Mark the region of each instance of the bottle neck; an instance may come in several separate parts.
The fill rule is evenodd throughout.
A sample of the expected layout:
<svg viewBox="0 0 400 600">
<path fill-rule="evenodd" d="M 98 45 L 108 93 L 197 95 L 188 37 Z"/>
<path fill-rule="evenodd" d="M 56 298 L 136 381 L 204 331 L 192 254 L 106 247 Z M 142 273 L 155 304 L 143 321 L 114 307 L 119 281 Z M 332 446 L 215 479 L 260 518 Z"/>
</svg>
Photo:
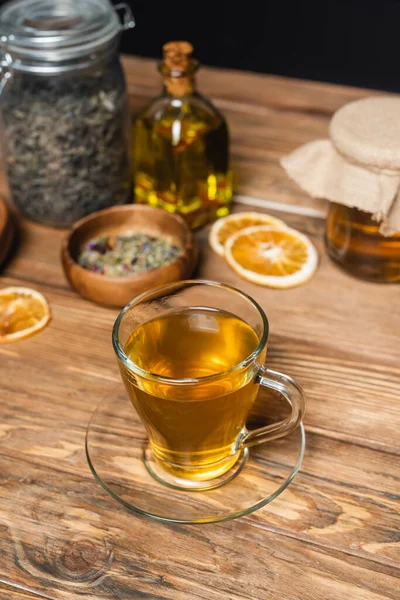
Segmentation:
<svg viewBox="0 0 400 600">
<path fill-rule="evenodd" d="M 195 79 L 193 75 L 185 74 L 184 75 L 177 77 L 176 76 L 164 75 L 163 79 L 166 93 L 171 96 L 177 97 L 181 97 L 193 94 L 195 90 Z"/>
</svg>

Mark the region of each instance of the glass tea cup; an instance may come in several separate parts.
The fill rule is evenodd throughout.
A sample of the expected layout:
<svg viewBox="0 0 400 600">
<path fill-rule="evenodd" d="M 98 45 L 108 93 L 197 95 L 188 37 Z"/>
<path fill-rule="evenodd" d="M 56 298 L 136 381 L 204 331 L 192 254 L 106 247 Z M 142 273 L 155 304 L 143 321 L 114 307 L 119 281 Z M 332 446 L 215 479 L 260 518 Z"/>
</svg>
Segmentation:
<svg viewBox="0 0 400 600">
<path fill-rule="evenodd" d="M 213 282 L 193 280 L 176 282 L 153 289 L 132 300 L 122 311 L 116 320 L 113 331 L 113 342 L 123 381 L 133 405 L 147 430 L 150 447 L 144 451 L 144 461 L 147 468 L 155 478 L 167 484 L 184 489 L 203 489 L 220 485 L 229 480 L 244 466 L 249 447 L 288 435 L 300 424 L 304 413 L 304 397 L 301 387 L 290 377 L 264 367 L 268 336 L 268 320 L 262 308 L 248 295 L 229 286 Z M 247 430 L 246 422 L 257 395 L 260 385 L 280 393 L 291 406 L 291 414 L 283 420 L 255 430 Z"/>
</svg>

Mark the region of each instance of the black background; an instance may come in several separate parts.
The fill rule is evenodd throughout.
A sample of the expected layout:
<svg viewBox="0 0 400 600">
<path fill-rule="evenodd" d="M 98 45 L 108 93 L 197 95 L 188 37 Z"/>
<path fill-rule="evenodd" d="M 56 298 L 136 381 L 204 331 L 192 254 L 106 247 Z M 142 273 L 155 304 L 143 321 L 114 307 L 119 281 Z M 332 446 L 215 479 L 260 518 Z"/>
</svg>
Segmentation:
<svg viewBox="0 0 400 600">
<path fill-rule="evenodd" d="M 174 39 L 188 39 L 195 47 L 196 57 L 204 64 L 247 70 L 396 91 L 400 91 L 400 1 L 370 0 L 341 2 L 329 0 L 314 2 L 291 0 L 267 0 L 234 2 L 225 0 L 160 0 L 129 0 L 137 22 L 136 28 L 124 36 L 122 47 L 123 51 L 145 56 L 160 57 L 162 43 Z"/>
<path fill-rule="evenodd" d="M 143 56 L 160 57 L 162 44 L 173 39 L 187 39 L 194 44 L 196 57 L 204 64 L 346 84 L 400 92 L 400 0 L 352 0 L 344 1 L 322 0 L 315 2 L 292 0 L 244 0 L 240 2 L 229 0 L 128 0 L 136 19 L 136 28 L 123 35 L 121 51 Z"/>
</svg>

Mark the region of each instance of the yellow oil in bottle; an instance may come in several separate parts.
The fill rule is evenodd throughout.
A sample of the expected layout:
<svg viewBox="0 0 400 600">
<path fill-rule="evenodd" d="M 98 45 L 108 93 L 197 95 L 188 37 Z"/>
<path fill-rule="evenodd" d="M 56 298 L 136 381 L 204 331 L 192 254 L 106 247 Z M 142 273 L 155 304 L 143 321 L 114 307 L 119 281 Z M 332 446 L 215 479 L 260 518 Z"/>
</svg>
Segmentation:
<svg viewBox="0 0 400 600">
<path fill-rule="evenodd" d="M 352 274 L 361 278 L 381 282 L 400 282 L 400 233 L 390 237 L 383 236 L 379 231 L 379 223 L 373 220 L 370 214 L 359 210 L 335 203 L 331 203 L 328 214 L 326 226 L 326 245 L 329 256 L 337 263 Z"/>
<path fill-rule="evenodd" d="M 229 168 L 229 137 L 227 125 L 223 117 L 209 101 L 194 90 L 193 75 L 198 65 L 189 58 L 193 47 L 184 42 L 172 42 L 164 47 L 164 61 L 161 66 L 165 86 L 162 95 L 154 100 L 138 117 L 134 125 L 134 147 L 133 152 L 135 187 L 135 201 L 181 214 L 193 228 L 228 214 L 232 197 L 232 180 Z"/>
</svg>

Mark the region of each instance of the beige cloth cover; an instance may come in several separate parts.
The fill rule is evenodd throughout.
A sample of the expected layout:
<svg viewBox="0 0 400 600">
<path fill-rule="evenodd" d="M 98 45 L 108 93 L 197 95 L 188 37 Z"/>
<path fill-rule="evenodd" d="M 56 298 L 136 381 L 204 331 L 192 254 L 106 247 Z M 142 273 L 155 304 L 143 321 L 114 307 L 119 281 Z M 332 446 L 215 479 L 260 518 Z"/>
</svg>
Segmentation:
<svg viewBox="0 0 400 600">
<path fill-rule="evenodd" d="M 312 196 L 329 200 L 370 213 L 376 221 L 381 222 L 380 229 L 382 234 L 388 236 L 400 231 L 400 97 L 381 96 L 368 98 L 347 104 L 335 113 L 330 124 L 330 140 L 319 140 L 306 144 L 282 159 L 281 163 L 288 174 L 299 186 Z"/>
</svg>

